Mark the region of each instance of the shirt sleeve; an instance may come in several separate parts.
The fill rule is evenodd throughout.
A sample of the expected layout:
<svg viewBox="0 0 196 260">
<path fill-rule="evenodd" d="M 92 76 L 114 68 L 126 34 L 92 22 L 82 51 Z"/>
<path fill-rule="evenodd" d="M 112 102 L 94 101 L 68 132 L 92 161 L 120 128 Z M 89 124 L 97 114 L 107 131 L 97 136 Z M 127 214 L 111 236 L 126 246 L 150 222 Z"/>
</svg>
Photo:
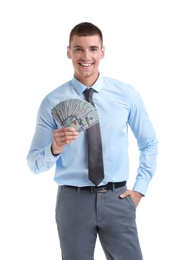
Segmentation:
<svg viewBox="0 0 196 260">
<path fill-rule="evenodd" d="M 156 133 L 145 108 L 145 106 L 141 97 L 140 94 L 132 89 L 131 95 L 128 96 L 132 98 L 129 100 L 130 106 L 130 112 L 128 121 L 132 131 L 137 141 L 139 152 L 139 164 L 137 172 L 136 179 L 135 183 L 132 189 L 139 192 L 144 195 L 145 195 L 149 184 L 155 172 L 157 164 L 158 147 L 158 143 Z"/>
<path fill-rule="evenodd" d="M 49 170 L 55 164 L 58 159 L 60 155 L 58 156 L 53 156 L 51 149 L 52 138 L 53 130 L 57 128 L 57 127 L 53 118 L 51 114 L 51 111 L 48 99 L 47 100 L 47 96 L 42 102 L 39 108 L 36 121 L 36 126 L 35 131 L 29 151 L 27 157 L 27 162 L 30 169 L 35 174 Z"/>
</svg>

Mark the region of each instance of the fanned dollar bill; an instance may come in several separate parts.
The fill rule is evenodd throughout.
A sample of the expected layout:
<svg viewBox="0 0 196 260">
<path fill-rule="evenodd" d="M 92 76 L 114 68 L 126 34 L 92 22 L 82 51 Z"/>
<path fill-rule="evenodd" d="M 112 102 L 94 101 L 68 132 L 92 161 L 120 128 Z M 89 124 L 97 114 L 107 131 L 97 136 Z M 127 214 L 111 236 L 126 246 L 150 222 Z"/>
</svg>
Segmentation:
<svg viewBox="0 0 196 260">
<path fill-rule="evenodd" d="M 89 128 L 95 124 L 99 122 L 98 114 L 96 108 L 88 102 L 84 100 L 76 99 L 68 99 L 63 101 L 62 101 L 55 106 L 52 110 L 51 112 L 54 117 L 62 127 L 68 127 L 68 126 L 72 127 L 76 129 L 76 131 L 81 132 Z"/>
</svg>

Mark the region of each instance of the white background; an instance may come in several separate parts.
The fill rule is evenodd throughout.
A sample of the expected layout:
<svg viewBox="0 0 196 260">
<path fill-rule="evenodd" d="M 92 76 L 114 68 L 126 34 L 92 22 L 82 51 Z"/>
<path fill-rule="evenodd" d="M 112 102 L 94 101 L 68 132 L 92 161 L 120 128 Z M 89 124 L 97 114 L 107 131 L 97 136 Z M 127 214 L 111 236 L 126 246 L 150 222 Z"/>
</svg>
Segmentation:
<svg viewBox="0 0 196 260">
<path fill-rule="evenodd" d="M 47 172 L 36 176 L 27 168 L 26 157 L 34 131 L 36 114 L 41 101 L 48 92 L 70 79 L 73 73 L 71 62 L 66 56 L 66 47 L 68 43 L 68 35 L 73 26 L 82 21 L 91 21 L 100 27 L 104 36 L 104 44 L 106 48 L 106 57 L 101 63 L 100 72 L 105 75 L 113 77 L 131 84 L 139 91 L 142 96 L 149 114 L 156 130 L 159 141 L 159 154 L 157 171 L 150 185 L 146 196 L 141 202 L 137 210 L 137 218 L 138 228 L 144 260 L 168 260 L 181 259 L 196 260 L 195 246 L 196 220 L 195 201 L 196 172 L 195 165 L 195 149 L 196 145 L 195 138 L 196 129 L 195 125 L 196 49 L 196 9 L 193 1 L 169 0 L 162 1 L 152 0 L 133 1 L 129 0 L 101 2 L 97 1 L 36 0 L 32 1 L 25 0 L 11 1 L 0 1 L 0 75 L 1 97 L 0 107 L 1 119 L 1 167 L 0 200 L 1 211 L 0 218 L 0 259 L 5 260 L 17 259 L 22 260 L 56 260 L 61 259 L 54 214 L 57 185 L 53 180 L 54 168 Z M 138 153 L 135 141 L 131 135 L 130 152 L 131 176 L 129 182 L 130 189 L 134 181 L 137 165 Z M 96 248 L 95 259 L 101 260 L 105 259 L 98 240 Z"/>
</svg>

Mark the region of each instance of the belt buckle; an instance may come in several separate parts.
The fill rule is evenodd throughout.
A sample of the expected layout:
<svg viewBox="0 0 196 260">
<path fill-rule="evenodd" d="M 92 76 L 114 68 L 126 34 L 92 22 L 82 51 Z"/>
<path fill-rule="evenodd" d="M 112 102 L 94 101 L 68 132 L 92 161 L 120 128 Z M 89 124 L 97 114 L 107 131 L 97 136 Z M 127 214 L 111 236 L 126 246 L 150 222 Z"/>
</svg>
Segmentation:
<svg viewBox="0 0 196 260">
<path fill-rule="evenodd" d="M 101 187 L 97 186 L 98 187 L 94 186 L 92 188 L 92 192 L 97 193 L 103 193 L 107 192 L 107 186 L 106 185 L 104 186 L 99 186 Z"/>
</svg>

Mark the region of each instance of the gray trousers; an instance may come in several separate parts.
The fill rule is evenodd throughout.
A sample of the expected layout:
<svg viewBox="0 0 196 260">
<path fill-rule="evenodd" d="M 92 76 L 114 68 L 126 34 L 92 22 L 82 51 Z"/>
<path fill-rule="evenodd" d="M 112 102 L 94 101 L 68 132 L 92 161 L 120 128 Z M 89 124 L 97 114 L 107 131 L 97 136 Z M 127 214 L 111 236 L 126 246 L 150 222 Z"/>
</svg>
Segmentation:
<svg viewBox="0 0 196 260">
<path fill-rule="evenodd" d="M 127 187 L 123 187 L 111 190 L 104 193 L 94 193 L 90 191 L 70 187 L 60 186 L 58 190 L 56 206 L 56 219 L 62 255 L 62 260 L 94 260 L 94 252 L 97 235 L 98 235 L 102 247 L 107 259 L 110 260 L 143 260 L 140 247 L 135 219 L 136 217 L 136 208 L 134 203 L 130 197 L 122 199 L 118 196 L 125 191 Z"/>
</svg>

